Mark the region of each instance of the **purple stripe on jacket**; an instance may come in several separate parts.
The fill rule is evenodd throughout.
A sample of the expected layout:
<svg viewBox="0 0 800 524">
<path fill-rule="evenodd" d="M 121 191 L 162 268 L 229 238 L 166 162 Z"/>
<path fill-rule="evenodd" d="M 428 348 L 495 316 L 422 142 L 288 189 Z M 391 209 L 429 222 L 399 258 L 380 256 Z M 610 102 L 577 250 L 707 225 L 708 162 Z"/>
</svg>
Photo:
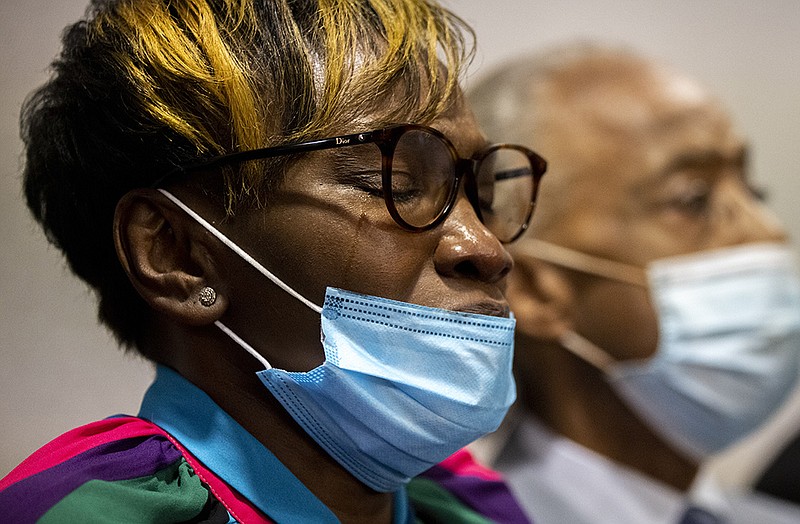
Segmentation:
<svg viewBox="0 0 800 524">
<path fill-rule="evenodd" d="M 179 451 L 163 436 L 153 436 L 124 439 L 103 444 L 77 455 L 59 464 L 16 482 L 0 493 L 0 518 L 7 522 L 32 522 L 38 519 L 57 503 L 89 480 L 116 481 L 149 476 L 173 464 L 182 457 Z M 17 503 L 22 500 L 30 502 L 23 506 Z"/>
<path fill-rule="evenodd" d="M 492 481 L 468 475 L 457 475 L 442 466 L 436 465 L 420 475 L 439 484 L 460 500 L 494 522 L 506 524 L 530 524 L 530 519 L 525 515 L 506 484 L 502 481 Z"/>
</svg>

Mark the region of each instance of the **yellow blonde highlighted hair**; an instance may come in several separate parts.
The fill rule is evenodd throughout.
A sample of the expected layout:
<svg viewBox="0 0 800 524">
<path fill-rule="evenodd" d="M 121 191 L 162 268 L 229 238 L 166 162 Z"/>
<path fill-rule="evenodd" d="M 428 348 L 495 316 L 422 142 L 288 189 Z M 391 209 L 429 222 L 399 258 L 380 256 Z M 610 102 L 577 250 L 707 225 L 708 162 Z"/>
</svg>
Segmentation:
<svg viewBox="0 0 800 524">
<path fill-rule="evenodd" d="M 454 101 L 459 73 L 471 54 L 472 33 L 460 19 L 431 0 L 92 0 L 86 19 L 66 28 L 61 55 L 54 61 L 52 78 L 26 100 L 21 118 L 26 157 L 24 184 L 28 205 L 52 242 L 63 250 L 73 271 L 99 292 L 101 318 L 125 345 L 137 346 L 147 310 L 119 266 L 110 233 L 116 202 L 130 189 L 149 186 L 177 166 L 221 154 L 321 136 L 348 133 L 393 122 L 430 122 Z M 259 205 L 283 175 L 286 158 L 225 172 L 224 198 L 232 212 L 241 204 Z"/>
<path fill-rule="evenodd" d="M 89 38 L 112 39 L 124 34 L 130 45 L 118 49 L 109 58 L 130 83 L 141 112 L 192 144 L 200 155 L 225 153 L 331 133 L 338 134 L 357 121 L 430 121 L 447 108 L 457 87 L 458 72 L 469 54 L 461 21 L 438 5 L 422 1 L 385 1 L 321 0 L 314 2 L 235 0 L 206 1 L 202 0 L 131 0 L 114 2 L 115 8 L 99 12 L 89 27 Z M 251 171 L 242 189 L 248 193 L 264 170 Z M 379 106 L 385 108 L 382 115 L 374 114 Z"/>
</svg>

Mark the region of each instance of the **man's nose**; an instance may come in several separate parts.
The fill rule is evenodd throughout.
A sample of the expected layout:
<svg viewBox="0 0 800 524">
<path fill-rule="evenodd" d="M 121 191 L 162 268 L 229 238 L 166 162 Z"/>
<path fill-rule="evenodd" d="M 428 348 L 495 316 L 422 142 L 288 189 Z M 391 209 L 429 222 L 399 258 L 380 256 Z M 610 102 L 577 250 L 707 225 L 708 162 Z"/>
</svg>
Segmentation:
<svg viewBox="0 0 800 524">
<path fill-rule="evenodd" d="M 719 209 L 718 217 L 719 222 L 718 227 L 725 231 L 726 243 L 730 245 L 757 242 L 775 242 L 784 243 L 788 241 L 787 232 L 778 218 L 764 203 L 754 196 L 750 190 L 739 180 L 725 181 Z"/>
</svg>

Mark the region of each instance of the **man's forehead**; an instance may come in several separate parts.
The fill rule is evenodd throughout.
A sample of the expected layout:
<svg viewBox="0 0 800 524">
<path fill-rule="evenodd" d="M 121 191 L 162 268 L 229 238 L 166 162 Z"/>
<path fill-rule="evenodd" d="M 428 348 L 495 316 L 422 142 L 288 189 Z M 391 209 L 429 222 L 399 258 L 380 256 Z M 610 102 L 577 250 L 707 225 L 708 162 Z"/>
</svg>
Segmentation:
<svg viewBox="0 0 800 524">
<path fill-rule="evenodd" d="M 645 158 L 650 161 L 667 162 L 672 156 L 683 155 L 697 151 L 699 159 L 714 154 L 728 156 L 738 155 L 744 146 L 744 141 L 734 127 L 727 113 L 713 98 L 704 95 L 697 84 L 679 81 L 666 82 L 641 92 L 622 89 L 608 91 L 606 98 L 585 98 L 580 106 L 573 108 L 577 118 L 570 123 L 574 133 L 587 135 L 581 140 L 592 144 L 598 149 L 614 151 L 626 158 Z M 594 154 L 591 150 L 584 153 Z"/>
<path fill-rule="evenodd" d="M 598 122 L 604 127 L 612 127 L 633 132 L 652 126 L 654 121 L 671 118 L 675 115 L 701 109 L 710 115 L 709 109 L 719 105 L 708 89 L 696 80 L 662 65 L 626 56 L 605 56 L 578 62 L 552 75 L 544 86 L 543 93 L 548 103 L 558 107 L 559 112 L 573 113 L 577 118 Z"/>
</svg>

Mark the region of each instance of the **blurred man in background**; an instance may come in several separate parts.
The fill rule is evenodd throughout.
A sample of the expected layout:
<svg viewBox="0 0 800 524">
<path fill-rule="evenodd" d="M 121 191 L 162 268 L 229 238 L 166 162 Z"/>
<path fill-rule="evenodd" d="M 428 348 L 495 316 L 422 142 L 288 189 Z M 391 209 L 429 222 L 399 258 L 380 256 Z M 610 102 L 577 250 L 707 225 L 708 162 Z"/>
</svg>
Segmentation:
<svg viewBox="0 0 800 524">
<path fill-rule="evenodd" d="M 548 158 L 550 170 L 531 230 L 512 248 L 516 262 L 507 293 L 517 319 L 518 410 L 507 422 L 495 462 L 539 523 L 797 522 L 799 513 L 770 499 L 724 495 L 712 483 L 697 480 L 701 461 L 757 429 L 782 405 L 797 381 L 800 340 L 800 282 L 784 230 L 753 189 L 747 173 L 747 146 L 718 102 L 694 80 L 627 51 L 572 44 L 544 54 L 512 61 L 484 77 L 469 94 L 479 121 L 490 140 L 522 142 Z"/>
</svg>

